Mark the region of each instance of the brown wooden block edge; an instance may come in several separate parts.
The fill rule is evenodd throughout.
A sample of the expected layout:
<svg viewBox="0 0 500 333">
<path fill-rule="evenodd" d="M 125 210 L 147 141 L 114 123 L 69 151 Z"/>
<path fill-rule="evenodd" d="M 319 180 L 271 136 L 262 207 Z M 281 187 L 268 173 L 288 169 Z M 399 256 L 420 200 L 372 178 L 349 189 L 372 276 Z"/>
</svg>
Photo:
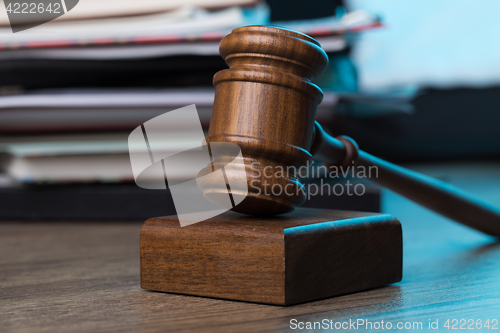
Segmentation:
<svg viewBox="0 0 500 333">
<path fill-rule="evenodd" d="M 290 214 L 285 218 L 257 218 L 234 214 L 225 214 L 206 222 L 182 228 L 178 225 L 175 216 L 154 218 L 145 222 L 141 230 L 141 285 L 143 289 L 200 296 L 278 305 L 290 305 L 379 287 L 400 281 L 402 277 L 402 233 L 399 221 L 388 215 L 358 212 L 349 212 L 308 209 L 299 209 L 297 213 Z"/>
<path fill-rule="evenodd" d="M 385 286 L 402 281 L 403 259 L 402 227 L 399 220 L 389 215 L 378 214 L 341 221 L 326 222 L 317 224 L 285 229 L 286 291 L 286 298 L 285 305 L 290 305 L 342 295 Z M 303 260 L 298 259 L 301 253 L 307 253 L 307 257 Z"/>
</svg>

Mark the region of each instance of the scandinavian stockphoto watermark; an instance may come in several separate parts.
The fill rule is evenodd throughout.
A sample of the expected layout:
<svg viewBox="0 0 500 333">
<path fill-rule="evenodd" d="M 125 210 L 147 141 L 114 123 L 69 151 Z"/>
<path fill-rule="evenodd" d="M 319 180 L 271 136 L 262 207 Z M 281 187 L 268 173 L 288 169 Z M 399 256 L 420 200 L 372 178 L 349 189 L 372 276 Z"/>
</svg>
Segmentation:
<svg viewBox="0 0 500 333">
<path fill-rule="evenodd" d="M 347 181 L 339 182 L 325 181 L 337 178 L 347 179 L 379 177 L 377 167 L 333 166 L 315 166 L 308 163 L 300 167 L 290 166 L 264 166 L 255 161 L 249 164 L 244 160 L 240 147 L 233 143 L 219 142 L 207 143 L 195 105 L 191 105 L 168 112 L 147 121 L 133 130 L 129 135 L 128 144 L 132 170 L 136 184 L 140 187 L 150 189 L 170 190 L 181 227 L 206 220 L 230 210 L 242 202 L 250 191 L 252 195 L 281 196 L 301 196 L 310 199 L 315 196 L 327 195 L 332 196 L 362 196 L 367 191 L 363 183 Z M 320 178 L 320 183 L 308 183 L 304 186 L 292 186 L 300 183 L 293 181 L 281 186 L 280 178 L 295 179 Z"/>
<path fill-rule="evenodd" d="M 35 27 L 53 20 L 65 14 L 73 9 L 78 4 L 79 0 L 9 0 L 3 0 L 5 7 L 13 33 L 19 32 L 25 30 Z"/>
<path fill-rule="evenodd" d="M 363 196 L 366 192 L 366 184 L 354 181 L 357 179 L 363 179 L 378 178 L 378 166 L 355 166 L 354 161 L 352 165 L 344 166 L 333 165 L 328 167 L 324 165 L 317 166 L 308 162 L 300 167 L 292 166 L 261 166 L 259 162 L 253 162 L 250 166 L 254 178 L 250 180 L 250 188 L 253 193 L 271 196 L 279 196 L 283 195 L 290 196 L 304 195 L 308 201 L 314 197 L 326 195 L 331 196 Z M 307 183 L 303 186 L 294 186 L 294 182 L 283 185 L 273 182 L 273 179 L 286 178 L 290 176 L 298 176 L 303 179 L 312 179 L 319 178 L 319 182 L 313 183 Z M 348 179 L 344 182 L 333 182 L 327 181 L 334 179 Z"/>
</svg>

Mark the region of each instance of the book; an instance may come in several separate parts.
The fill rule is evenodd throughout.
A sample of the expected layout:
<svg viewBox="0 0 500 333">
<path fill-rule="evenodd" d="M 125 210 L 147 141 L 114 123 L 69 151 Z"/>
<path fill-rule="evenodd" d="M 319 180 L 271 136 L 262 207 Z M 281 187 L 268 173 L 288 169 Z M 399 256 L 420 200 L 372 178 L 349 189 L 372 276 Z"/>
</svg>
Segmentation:
<svg viewBox="0 0 500 333">
<path fill-rule="evenodd" d="M 90 182 L 133 182 L 134 178 L 129 155 L 128 142 L 128 133 L 120 133 L 110 134 L 101 134 L 64 135 L 52 136 L 29 136 L 20 138 L 12 137 L 0 138 L 0 173 L 6 174 L 18 182 L 25 183 L 67 183 Z M 174 154 L 189 149 L 194 146 L 201 146 L 198 133 L 180 129 L 172 135 L 176 140 L 163 140 L 157 149 Z M 177 179 L 184 179 L 200 171 L 192 169 L 189 159 L 197 159 L 196 152 L 190 154 L 183 154 L 185 163 L 171 172 L 168 176 Z"/>
</svg>

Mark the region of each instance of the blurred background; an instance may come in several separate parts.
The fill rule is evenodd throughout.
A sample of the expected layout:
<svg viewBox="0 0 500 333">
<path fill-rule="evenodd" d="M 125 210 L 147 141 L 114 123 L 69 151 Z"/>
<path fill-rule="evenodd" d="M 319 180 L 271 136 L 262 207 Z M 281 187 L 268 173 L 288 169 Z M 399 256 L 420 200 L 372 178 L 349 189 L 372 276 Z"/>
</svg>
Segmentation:
<svg viewBox="0 0 500 333">
<path fill-rule="evenodd" d="M 499 2 L 492 0 L 475 3 L 459 0 L 327 0 L 310 1 L 287 0 L 143 0 L 139 2 L 110 0 L 106 7 L 96 12 L 97 0 L 82 0 L 73 10 L 49 23 L 13 34 L 5 11 L 0 14 L 0 220 L 137 220 L 176 213 L 169 192 L 144 190 L 134 184 L 126 140 L 130 132 L 145 121 L 176 108 L 196 103 L 204 130 L 208 129 L 214 93 L 212 78 L 216 72 L 227 67 L 218 52 L 218 43 L 223 36 L 240 25 L 271 24 L 301 31 L 317 39 L 330 57 L 329 69 L 315 81 L 324 90 L 325 99 L 318 109 L 317 119 L 332 133 L 352 136 L 363 150 L 394 162 L 403 164 L 476 192 L 478 188 L 487 189 L 487 198 L 496 198 L 500 184 L 500 125 L 500 67 Z M 379 211 L 381 191 L 368 183 L 366 195 L 359 197 L 340 197 L 316 196 L 305 204 L 311 207 Z M 188 134 L 171 144 L 182 148 L 182 140 L 191 140 Z M 391 209 L 397 209 L 396 198 L 390 197 Z M 176 177 L 183 178 L 182 168 Z"/>
</svg>

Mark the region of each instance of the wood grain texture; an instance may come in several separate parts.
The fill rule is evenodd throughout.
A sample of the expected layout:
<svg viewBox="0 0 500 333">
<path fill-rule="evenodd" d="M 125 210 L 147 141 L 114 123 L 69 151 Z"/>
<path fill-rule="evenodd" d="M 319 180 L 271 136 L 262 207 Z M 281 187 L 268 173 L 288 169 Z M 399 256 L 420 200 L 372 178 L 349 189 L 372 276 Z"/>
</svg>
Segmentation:
<svg viewBox="0 0 500 333">
<path fill-rule="evenodd" d="M 309 223 L 284 230 L 285 238 L 285 256 L 286 304 L 292 304 L 350 293 L 374 288 L 401 281 L 403 260 L 402 256 L 403 244 L 401 226 L 398 220 L 389 215 L 381 214 L 369 214 L 357 212 L 347 212 L 323 211 L 323 217 L 328 219 L 332 222 L 316 223 Z M 319 214 L 312 210 L 304 210 L 313 214 Z"/>
<path fill-rule="evenodd" d="M 285 216 L 273 217 L 251 217 L 229 212 L 197 224 L 181 228 L 176 216 L 156 218 L 146 221 L 141 230 L 141 287 L 150 290 L 281 305 L 289 305 L 378 287 L 401 281 L 402 274 L 402 237 L 400 223 L 390 215 L 356 212 L 309 209 L 300 209 Z"/>
<path fill-rule="evenodd" d="M 141 286 L 145 289 L 195 295 L 200 295 L 218 298 L 231 298 L 239 300 L 254 300 L 255 302 L 279 304 L 284 302 L 284 284 L 275 277 L 284 276 L 284 262 L 282 238 L 276 230 L 262 223 L 254 225 L 228 225 L 223 221 L 211 222 L 203 222 L 190 226 L 181 228 L 174 217 L 170 218 L 158 218 L 147 220 L 141 230 Z"/>
<path fill-rule="evenodd" d="M 140 288 L 139 257 L 139 234 L 141 223 L 98 224 L 94 223 L 0 223 L 0 322 L 3 332 L 188 332 L 199 330 L 206 332 L 270 332 L 287 330 L 291 318 L 306 321 L 328 319 L 339 321 L 355 318 L 391 321 L 423 321 L 451 318 L 497 318 L 500 311 L 500 245 L 479 234 L 450 223 L 436 223 L 436 217 L 425 215 L 425 220 L 417 217 L 405 224 L 404 278 L 401 283 L 368 291 L 285 308 L 281 307 L 145 291 Z M 435 225 L 435 232 L 429 231 L 428 225 Z M 447 234 L 447 241 L 443 241 L 443 234 Z"/>
<path fill-rule="evenodd" d="M 444 324 L 447 319 L 500 319 L 500 245 L 494 239 L 440 217 L 392 194 L 384 197 L 384 209 L 399 218 L 403 226 L 404 240 L 404 273 L 402 282 L 390 286 L 289 307 L 283 307 L 145 291 L 140 288 L 139 251 L 139 234 L 142 222 L 132 223 L 40 223 L 0 222 L 0 327 L 2 332 L 200 332 L 276 332 L 289 331 L 290 320 L 313 321 L 325 319 L 339 321 L 361 318 L 372 321 L 411 322 L 428 323 L 428 319 Z M 432 173 L 430 167 L 422 170 L 469 190 L 494 203 L 498 203 L 498 180 L 500 176 L 498 164 L 488 166 L 482 163 L 470 172 L 465 166 L 457 168 L 456 176 L 450 173 L 452 166 L 445 166 Z"/>
</svg>

